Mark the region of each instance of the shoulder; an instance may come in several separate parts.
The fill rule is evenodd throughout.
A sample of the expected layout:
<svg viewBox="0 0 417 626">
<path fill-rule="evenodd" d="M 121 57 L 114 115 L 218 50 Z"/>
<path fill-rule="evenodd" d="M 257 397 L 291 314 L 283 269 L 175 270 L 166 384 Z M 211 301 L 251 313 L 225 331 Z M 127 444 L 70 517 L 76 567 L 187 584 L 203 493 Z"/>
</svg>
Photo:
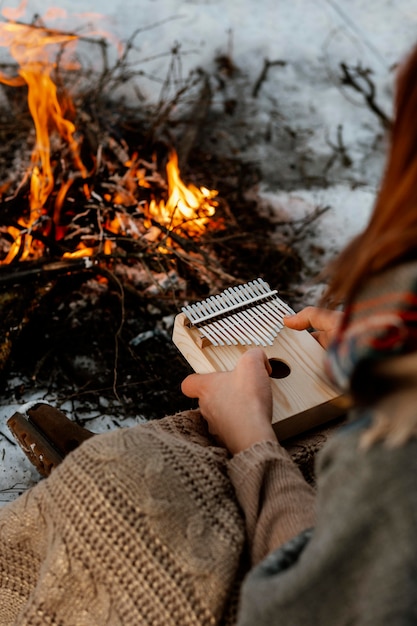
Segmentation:
<svg viewBox="0 0 417 626">
<path fill-rule="evenodd" d="M 363 446 L 364 435 L 371 429 L 377 418 L 376 410 L 364 410 L 344 426 L 340 430 L 324 447 L 318 456 L 316 468 L 318 488 L 319 505 L 324 504 L 330 499 L 329 507 L 333 501 L 338 508 L 346 501 L 361 503 L 361 509 L 356 513 L 362 515 L 364 510 L 371 509 L 385 501 L 390 505 L 390 499 L 395 493 L 396 501 L 401 497 L 406 498 L 417 490 L 415 479 L 417 468 L 417 437 L 412 437 L 402 445 L 392 446 L 384 440 L 369 446 Z M 371 493 L 372 498 L 367 499 Z"/>
<path fill-rule="evenodd" d="M 328 625 L 353 623 L 357 624 L 382 625 L 396 623 L 399 614 L 417 616 L 417 600 L 411 574 L 417 570 L 417 548 L 415 540 L 415 530 L 417 526 L 417 488 L 415 480 L 417 468 L 417 440 L 411 439 L 401 447 L 389 448 L 383 444 L 377 444 L 365 450 L 360 447 L 360 436 L 368 427 L 371 416 L 364 414 L 342 430 L 328 442 L 319 456 L 317 470 L 318 485 L 317 502 L 317 520 L 315 528 L 302 534 L 271 555 L 253 571 L 246 581 L 242 606 L 255 621 L 240 621 L 239 626 L 254 623 L 276 625 L 299 623 Z M 364 619 L 358 619 L 359 611 Z"/>
</svg>

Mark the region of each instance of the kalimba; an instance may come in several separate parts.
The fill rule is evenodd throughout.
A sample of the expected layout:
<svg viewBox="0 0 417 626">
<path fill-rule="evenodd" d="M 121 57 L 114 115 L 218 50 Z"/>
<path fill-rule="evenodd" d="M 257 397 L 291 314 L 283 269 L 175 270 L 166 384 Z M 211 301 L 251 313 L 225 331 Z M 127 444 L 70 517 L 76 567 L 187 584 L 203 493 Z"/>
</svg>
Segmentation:
<svg viewBox="0 0 417 626">
<path fill-rule="evenodd" d="M 182 312 L 176 316 L 173 332 L 173 341 L 195 372 L 199 374 L 232 370 L 243 353 L 251 347 L 258 346 L 263 348 L 272 367 L 273 424 L 279 439 L 286 439 L 324 423 L 342 414 L 348 406 L 348 399 L 332 386 L 324 371 L 324 359 L 325 351 L 307 330 L 295 331 L 284 326 L 283 317 L 294 312 L 263 279 L 259 278 L 245 284 L 229 288 L 219 294 L 182 308 Z"/>
</svg>

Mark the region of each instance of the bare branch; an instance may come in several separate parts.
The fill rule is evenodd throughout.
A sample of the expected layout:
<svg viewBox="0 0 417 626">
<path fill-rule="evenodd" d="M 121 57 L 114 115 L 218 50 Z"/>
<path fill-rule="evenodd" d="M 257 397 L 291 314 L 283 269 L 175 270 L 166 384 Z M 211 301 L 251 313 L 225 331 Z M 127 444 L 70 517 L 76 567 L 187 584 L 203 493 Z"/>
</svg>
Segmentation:
<svg viewBox="0 0 417 626">
<path fill-rule="evenodd" d="M 363 96 L 368 107 L 378 118 L 384 127 L 384 128 L 389 130 L 392 126 L 392 121 L 379 105 L 376 101 L 376 87 L 371 78 L 372 70 L 368 68 L 363 68 L 359 63 L 355 66 L 351 66 L 341 61 L 340 66 L 342 71 L 341 84 L 351 87 Z"/>
<path fill-rule="evenodd" d="M 287 62 L 283 60 L 279 60 L 271 61 L 265 58 L 263 68 L 253 88 L 252 93 L 252 97 L 256 98 L 264 81 L 267 79 L 267 75 L 270 68 L 274 66 L 278 66 L 282 67 L 286 66 Z"/>
</svg>

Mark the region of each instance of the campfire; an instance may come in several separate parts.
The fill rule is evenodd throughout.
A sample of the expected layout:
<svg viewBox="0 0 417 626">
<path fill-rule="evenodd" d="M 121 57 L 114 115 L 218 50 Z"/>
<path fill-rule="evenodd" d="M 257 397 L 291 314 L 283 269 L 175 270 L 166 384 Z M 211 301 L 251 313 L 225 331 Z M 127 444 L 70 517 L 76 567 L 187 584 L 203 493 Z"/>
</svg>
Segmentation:
<svg viewBox="0 0 417 626">
<path fill-rule="evenodd" d="M 112 136 L 108 136 L 108 146 L 99 145 L 94 153 L 83 133 L 77 127 L 77 112 L 70 94 L 65 88 L 59 89 L 53 75 L 57 68 L 67 72 L 79 69 L 69 58 L 67 46 L 77 39 L 75 35 L 56 32 L 36 24 L 28 25 L 9 20 L 0 25 L 0 45 L 6 47 L 18 65 L 16 76 L 0 75 L 0 81 L 9 86 L 26 88 L 28 105 L 35 129 L 35 139 L 30 162 L 17 189 L 11 189 L 6 181 L 1 191 L 1 199 L 6 213 L 8 203 L 21 207 L 20 214 L 13 213 L 12 223 L 3 230 L 3 251 L 7 253 L 0 262 L 7 265 L 15 260 L 33 260 L 51 253 L 65 258 L 107 256 L 117 253 L 119 239 L 126 237 L 131 241 L 158 241 L 160 250 L 167 251 L 176 244 L 174 235 L 197 238 L 204 233 L 208 223 L 215 213 L 217 191 L 185 184 L 181 179 L 176 152 L 172 149 L 169 153 L 164 177 L 154 152 L 142 154 L 140 150 L 132 152 L 123 143 L 118 145 Z"/>
<path fill-rule="evenodd" d="M 171 343 L 171 325 L 181 305 L 260 275 L 283 293 L 303 265 L 290 240 L 300 236 L 302 225 L 283 224 L 281 236 L 246 193 L 256 182 L 256 169 L 237 158 L 206 151 L 200 138 L 210 131 L 211 77 L 201 70 L 185 80 L 174 93 L 151 106 L 141 98 L 133 105 L 108 93 L 108 87 L 131 80 L 127 55 L 131 41 L 120 47 L 118 60 L 112 69 L 106 63 L 102 73 L 84 68 L 77 56 L 77 45 L 86 44 L 103 52 L 107 44 L 100 38 L 51 29 L 39 17 L 29 24 L 21 22 L 21 14 L 4 10 L 0 30 L 0 47 L 12 59 L 3 65 L 0 80 L 9 111 L 3 112 L 7 130 L 2 139 L 9 155 L 0 188 L 0 301 L 4 339 L 0 346 L 0 367 L 8 391 L 17 397 L 31 386 L 45 386 L 57 393 L 59 406 L 76 397 L 81 404 L 116 403 L 119 416 L 142 414 L 153 418 L 190 405 L 179 393 L 179 382 L 190 369 Z M 231 81 L 233 64 L 220 58 L 217 67 L 227 67 Z M 9 387 L 16 374 L 18 386 Z"/>
</svg>

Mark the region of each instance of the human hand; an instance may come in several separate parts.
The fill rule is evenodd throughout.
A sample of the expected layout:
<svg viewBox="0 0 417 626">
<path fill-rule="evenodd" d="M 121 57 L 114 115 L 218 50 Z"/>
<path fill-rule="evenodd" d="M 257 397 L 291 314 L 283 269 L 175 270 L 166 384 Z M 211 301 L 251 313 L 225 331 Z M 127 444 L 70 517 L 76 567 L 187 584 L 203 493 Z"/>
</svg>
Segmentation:
<svg viewBox="0 0 417 626">
<path fill-rule="evenodd" d="M 269 362 L 263 351 L 259 348 L 253 348 L 243 354 L 233 371 L 205 374 L 192 374 L 185 379 L 182 384 L 182 391 L 186 396 L 199 399 L 199 406 L 202 414 L 208 423 L 210 433 L 216 437 L 232 454 L 236 454 L 257 442 L 267 440 L 277 441 L 271 424 L 272 416 L 272 397 L 271 382 L 269 376 L 271 370 Z"/>
<path fill-rule="evenodd" d="M 309 306 L 294 315 L 285 316 L 283 320 L 285 326 L 297 330 L 302 330 L 313 328 L 316 330 L 311 333 L 324 348 L 327 348 L 334 338 L 341 322 L 343 312 L 311 306 Z"/>
</svg>

